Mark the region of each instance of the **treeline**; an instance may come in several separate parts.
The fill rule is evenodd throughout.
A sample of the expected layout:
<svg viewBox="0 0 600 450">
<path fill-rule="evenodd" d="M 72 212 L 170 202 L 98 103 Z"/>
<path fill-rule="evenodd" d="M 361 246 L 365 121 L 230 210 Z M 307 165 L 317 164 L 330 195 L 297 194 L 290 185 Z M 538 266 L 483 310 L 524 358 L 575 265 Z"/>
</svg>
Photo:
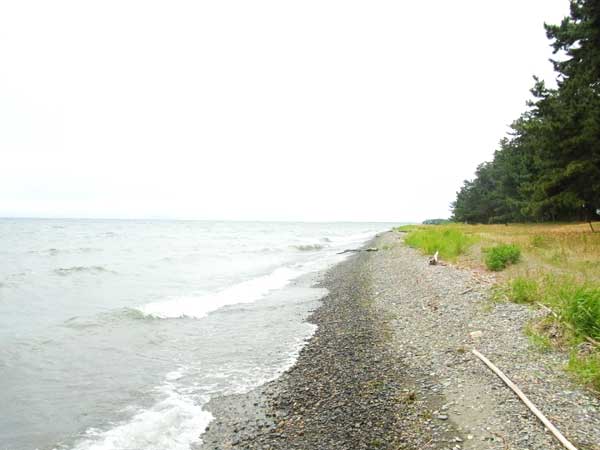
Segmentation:
<svg viewBox="0 0 600 450">
<path fill-rule="evenodd" d="M 512 124 L 509 136 L 501 141 L 492 161 L 479 165 L 474 180 L 465 181 L 452 205 L 453 220 L 472 223 L 495 223 L 537 221 L 598 220 L 597 210 L 600 206 L 600 0 L 571 0 L 570 16 L 564 18 L 560 25 L 544 25 L 557 59 L 552 61 L 557 75 L 557 88 L 549 89 L 543 81 L 536 78 L 532 92 L 533 100 L 528 103 L 528 110 Z"/>
</svg>

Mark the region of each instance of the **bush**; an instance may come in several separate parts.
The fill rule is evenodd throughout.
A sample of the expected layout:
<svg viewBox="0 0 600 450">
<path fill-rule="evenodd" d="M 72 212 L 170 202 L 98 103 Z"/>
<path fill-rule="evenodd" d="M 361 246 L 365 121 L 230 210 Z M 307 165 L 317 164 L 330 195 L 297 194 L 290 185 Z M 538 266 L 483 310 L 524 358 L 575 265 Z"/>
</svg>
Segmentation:
<svg viewBox="0 0 600 450">
<path fill-rule="evenodd" d="M 500 271 L 510 264 L 515 264 L 520 260 L 521 254 L 520 248 L 518 246 L 510 244 L 501 244 L 487 250 L 485 260 L 486 266 L 493 271 Z"/>
</svg>

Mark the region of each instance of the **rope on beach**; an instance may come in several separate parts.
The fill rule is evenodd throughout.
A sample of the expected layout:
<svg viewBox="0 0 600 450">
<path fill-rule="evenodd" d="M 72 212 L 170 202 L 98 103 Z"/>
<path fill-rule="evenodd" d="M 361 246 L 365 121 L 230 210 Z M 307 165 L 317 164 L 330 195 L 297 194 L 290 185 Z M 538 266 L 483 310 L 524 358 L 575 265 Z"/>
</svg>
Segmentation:
<svg viewBox="0 0 600 450">
<path fill-rule="evenodd" d="M 563 446 L 569 450 L 578 450 L 571 442 L 569 442 L 566 438 L 527 397 L 504 373 L 489 360 L 475 349 L 472 349 L 472 353 L 482 361 L 509 387 L 510 387 L 525 404 L 557 439 L 560 441 Z"/>
</svg>

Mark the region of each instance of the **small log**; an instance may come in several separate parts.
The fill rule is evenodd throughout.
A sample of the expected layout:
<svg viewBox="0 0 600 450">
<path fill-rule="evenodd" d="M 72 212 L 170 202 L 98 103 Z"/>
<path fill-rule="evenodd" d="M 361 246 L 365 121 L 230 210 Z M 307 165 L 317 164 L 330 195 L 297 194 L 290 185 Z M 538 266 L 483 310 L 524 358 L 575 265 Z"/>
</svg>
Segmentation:
<svg viewBox="0 0 600 450">
<path fill-rule="evenodd" d="M 432 258 L 429 259 L 429 264 L 432 265 L 437 265 L 439 262 L 438 255 L 439 257 L 439 251 L 436 251 Z"/>
<path fill-rule="evenodd" d="M 353 252 L 360 252 L 360 249 L 345 249 L 344 251 L 336 253 L 339 254 L 343 254 Z"/>
</svg>

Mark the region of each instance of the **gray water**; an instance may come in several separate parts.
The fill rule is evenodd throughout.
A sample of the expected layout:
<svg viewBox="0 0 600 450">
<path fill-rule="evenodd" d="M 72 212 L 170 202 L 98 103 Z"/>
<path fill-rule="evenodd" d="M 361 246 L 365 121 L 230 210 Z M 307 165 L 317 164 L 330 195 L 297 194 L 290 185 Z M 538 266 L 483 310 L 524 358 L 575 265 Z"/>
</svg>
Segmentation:
<svg viewBox="0 0 600 450">
<path fill-rule="evenodd" d="M 244 392 L 276 377 L 293 363 L 299 350 L 315 329 L 303 320 L 317 305 L 325 290 L 310 288 L 319 272 L 345 258 L 337 252 L 360 245 L 377 232 L 390 228 L 391 224 L 339 223 L 331 224 L 161 221 L 0 219 L 0 450 L 67 449 L 88 450 L 195 449 L 212 416 L 204 407 L 211 396 Z"/>
</svg>

